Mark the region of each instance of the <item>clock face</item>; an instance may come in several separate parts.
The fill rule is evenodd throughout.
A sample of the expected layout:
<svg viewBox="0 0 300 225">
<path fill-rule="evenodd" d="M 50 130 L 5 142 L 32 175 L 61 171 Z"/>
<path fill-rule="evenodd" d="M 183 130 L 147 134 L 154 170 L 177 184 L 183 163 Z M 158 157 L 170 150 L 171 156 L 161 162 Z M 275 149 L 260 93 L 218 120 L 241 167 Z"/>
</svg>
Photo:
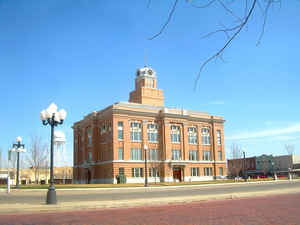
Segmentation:
<svg viewBox="0 0 300 225">
<path fill-rule="evenodd" d="M 148 72 L 151 76 L 153 73 L 154 72 L 150 69 L 149 68 Z"/>
</svg>

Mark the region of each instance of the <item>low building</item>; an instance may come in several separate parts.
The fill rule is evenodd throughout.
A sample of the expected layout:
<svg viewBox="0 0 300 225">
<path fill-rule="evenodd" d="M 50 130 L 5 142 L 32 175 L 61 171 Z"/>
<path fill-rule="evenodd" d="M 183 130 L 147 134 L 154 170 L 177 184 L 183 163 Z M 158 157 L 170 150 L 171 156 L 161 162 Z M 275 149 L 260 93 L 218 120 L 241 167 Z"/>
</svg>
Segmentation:
<svg viewBox="0 0 300 225">
<path fill-rule="evenodd" d="M 147 174 L 150 182 L 199 181 L 226 177 L 226 167 L 224 141 L 224 121 L 222 117 L 202 112 L 190 110 L 169 108 L 164 106 L 164 100 L 163 91 L 157 88 L 157 79 L 155 71 L 148 66 L 137 70 L 135 81 L 135 90 L 130 93 L 129 102 L 118 102 L 102 110 L 91 113 L 73 125 L 74 139 L 74 183 L 117 183 L 116 176 L 125 174 L 127 183 L 141 183 L 145 181 L 145 160 L 147 157 Z"/>
<path fill-rule="evenodd" d="M 274 156 L 274 170 L 277 174 L 281 175 L 285 175 L 290 172 L 291 172 L 295 175 L 296 175 L 300 176 L 300 155 L 296 155 L 292 154 L 292 155 Z"/>
<path fill-rule="evenodd" d="M 36 170 L 33 168 L 27 168 L 25 169 L 20 169 L 19 174 L 19 178 L 20 184 L 48 184 L 50 179 L 50 169 L 42 169 Z M 54 182 L 57 183 L 63 184 L 68 183 L 72 183 L 73 172 L 73 168 L 69 166 L 64 166 L 66 167 L 54 167 Z M 10 174 L 11 184 L 14 185 L 16 184 L 16 175 L 17 173 L 15 169 L 10 169 Z M 6 177 L 1 179 L 1 175 L 0 177 L 1 183 L 3 183 L 7 184 L 7 178 L 8 170 L 3 168 L 0 172 L 1 173 Z"/>
<path fill-rule="evenodd" d="M 287 155 L 277 156 L 262 154 L 264 155 L 258 156 L 245 158 L 245 172 L 248 174 L 246 175 L 251 177 L 264 176 L 274 176 L 275 172 L 277 175 L 288 176 L 289 171 L 295 175 L 300 175 L 300 155 Z M 238 159 L 234 159 L 228 160 L 228 175 L 232 177 L 243 176 L 244 166 L 244 161 L 243 157 Z"/>
<path fill-rule="evenodd" d="M 249 158 L 245 158 L 245 161 L 243 158 L 237 159 L 231 159 L 227 160 L 228 170 L 228 176 L 231 177 L 244 177 L 244 173 L 251 174 L 251 172 L 256 171 L 256 157 L 247 157 Z"/>
</svg>

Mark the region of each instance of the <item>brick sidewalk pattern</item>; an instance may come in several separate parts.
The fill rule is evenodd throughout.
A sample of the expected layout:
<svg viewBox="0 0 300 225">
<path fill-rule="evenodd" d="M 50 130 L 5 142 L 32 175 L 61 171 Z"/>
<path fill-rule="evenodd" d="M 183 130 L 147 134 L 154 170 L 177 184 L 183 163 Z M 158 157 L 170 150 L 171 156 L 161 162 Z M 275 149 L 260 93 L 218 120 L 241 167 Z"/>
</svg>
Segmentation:
<svg viewBox="0 0 300 225">
<path fill-rule="evenodd" d="M 197 225 L 195 224 L 211 225 L 300 225 L 300 194 L 287 194 L 285 195 L 276 195 L 264 197 L 258 197 L 227 200 L 215 200 L 204 202 L 199 202 L 176 204 L 162 205 L 160 206 L 138 207 L 115 209 L 83 210 L 79 211 L 65 212 L 25 214 L 18 214 L 0 215 L 0 224 L 6 225 L 22 224 L 26 225 L 33 224 L 45 224 L 49 225 L 56 224 L 84 224 L 89 225 L 94 224 L 117 225 L 141 225 L 145 224 L 150 225 Z"/>
</svg>

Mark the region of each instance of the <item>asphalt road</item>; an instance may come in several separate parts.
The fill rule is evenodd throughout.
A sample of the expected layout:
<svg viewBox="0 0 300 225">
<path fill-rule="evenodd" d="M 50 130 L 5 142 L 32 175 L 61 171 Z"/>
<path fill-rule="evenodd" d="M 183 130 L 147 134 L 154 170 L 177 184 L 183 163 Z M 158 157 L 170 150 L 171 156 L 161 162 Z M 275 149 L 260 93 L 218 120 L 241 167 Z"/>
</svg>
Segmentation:
<svg viewBox="0 0 300 225">
<path fill-rule="evenodd" d="M 161 188 L 134 188 L 126 189 L 128 188 L 112 189 L 90 189 L 78 190 L 74 189 L 70 190 L 57 190 L 57 199 L 60 203 L 64 202 L 97 201 L 113 201 L 124 200 L 145 199 L 149 199 L 171 197 L 181 197 L 205 195 L 210 195 L 227 194 L 259 192 L 264 191 L 285 190 L 296 188 L 300 190 L 300 181 L 284 182 L 272 182 L 270 183 L 266 182 L 260 183 L 234 184 L 218 185 L 196 186 L 188 186 Z M 0 191 L 0 202 L 6 204 L 26 203 L 27 204 L 38 204 L 45 201 L 46 194 L 46 190 L 24 191 L 16 191 L 9 194 Z"/>
<path fill-rule="evenodd" d="M 145 224 L 150 225 L 199 225 L 203 224 L 208 225 L 300 225 L 300 216 L 299 212 L 300 204 L 300 193 L 295 194 L 277 195 L 262 197 L 247 198 L 228 200 L 217 200 L 205 202 L 184 203 L 167 205 L 135 207 L 128 208 L 114 209 L 83 210 L 79 210 L 68 212 L 62 212 L 19 214 L 0 215 L 0 224 L 7 225 L 32 225 L 30 224 L 49 225 L 75 224 L 96 225 L 141 225 Z"/>
</svg>

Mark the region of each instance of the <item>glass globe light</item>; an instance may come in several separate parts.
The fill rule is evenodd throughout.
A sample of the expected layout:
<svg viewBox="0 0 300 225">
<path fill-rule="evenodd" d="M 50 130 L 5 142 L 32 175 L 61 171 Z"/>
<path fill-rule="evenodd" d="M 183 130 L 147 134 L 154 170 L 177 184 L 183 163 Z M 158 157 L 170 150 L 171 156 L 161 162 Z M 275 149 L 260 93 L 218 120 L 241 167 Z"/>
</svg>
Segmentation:
<svg viewBox="0 0 300 225">
<path fill-rule="evenodd" d="M 22 142 L 22 139 L 19 135 L 16 139 L 17 142 Z"/>
</svg>

